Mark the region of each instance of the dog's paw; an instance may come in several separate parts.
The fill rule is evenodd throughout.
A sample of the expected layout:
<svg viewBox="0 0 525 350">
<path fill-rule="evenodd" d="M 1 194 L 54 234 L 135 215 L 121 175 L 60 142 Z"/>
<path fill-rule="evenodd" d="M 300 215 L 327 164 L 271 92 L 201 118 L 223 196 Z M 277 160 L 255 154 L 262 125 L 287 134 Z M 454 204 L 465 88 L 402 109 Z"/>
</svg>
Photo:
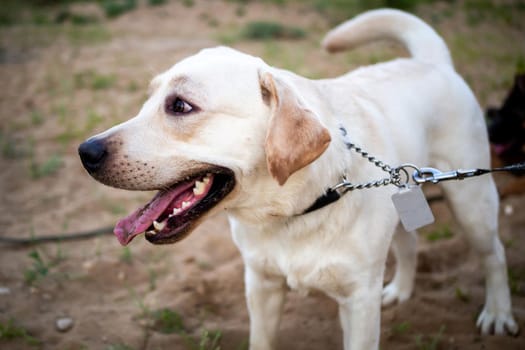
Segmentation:
<svg viewBox="0 0 525 350">
<path fill-rule="evenodd" d="M 401 286 L 394 282 L 392 282 L 383 288 L 382 295 L 382 305 L 385 306 L 392 304 L 396 302 L 401 303 L 407 300 L 411 295 L 412 291 L 412 287 Z"/>
<path fill-rule="evenodd" d="M 476 325 L 480 329 L 481 333 L 485 335 L 490 334 L 503 335 L 507 333 L 511 335 L 518 335 L 519 328 L 512 315 L 510 312 L 492 312 L 488 310 L 486 305 L 478 318 Z"/>
</svg>

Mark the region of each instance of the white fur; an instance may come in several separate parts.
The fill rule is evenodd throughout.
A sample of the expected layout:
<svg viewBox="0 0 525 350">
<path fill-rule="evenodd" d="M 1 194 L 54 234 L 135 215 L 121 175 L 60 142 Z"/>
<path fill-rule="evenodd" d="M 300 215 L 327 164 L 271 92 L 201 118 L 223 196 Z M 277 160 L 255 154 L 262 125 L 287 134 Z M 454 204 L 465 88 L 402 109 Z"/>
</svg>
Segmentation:
<svg viewBox="0 0 525 350">
<path fill-rule="evenodd" d="M 407 47 L 412 57 L 361 68 L 336 79 L 313 81 L 269 66 L 259 59 L 227 48 L 208 49 L 179 63 L 153 80 L 153 94 L 137 117 L 99 136 L 105 138 L 118 134 L 123 143 L 119 152 L 135 160 L 146 159 L 158 168 L 147 187 L 121 179 L 109 184 L 132 189 L 159 188 L 171 184 L 192 161 L 222 165 L 235 171 L 237 188 L 220 206 L 227 209 L 234 240 L 245 262 L 246 297 L 250 315 L 250 350 L 274 349 L 286 287 L 306 292 L 313 289 L 322 291 L 338 301 L 345 349 L 378 349 L 381 299 L 386 303 L 407 300 L 412 293 L 417 253 L 415 233 L 399 233 L 394 236 L 394 252 L 398 263 L 394 280 L 382 291 L 383 275 L 387 253 L 398 219 L 390 199 L 395 186 L 353 192 L 327 207 L 305 215 L 298 215 L 329 187 L 340 181 L 345 173 L 353 184 L 383 178 L 386 174 L 346 148 L 340 126 L 347 130 L 347 138 L 388 164 L 395 166 L 407 162 L 444 169 L 489 167 L 489 148 L 483 116 L 475 97 L 453 67 L 446 45 L 433 30 L 416 17 L 395 10 L 380 10 L 367 13 L 347 22 L 328 34 L 323 44 L 330 50 L 346 49 L 367 41 L 383 38 L 398 40 Z M 487 276 L 487 293 L 485 307 L 478 320 L 482 333 L 518 332 L 512 315 L 504 251 L 497 234 L 498 196 L 491 176 L 476 179 L 446 183 L 444 189 L 453 210 L 467 237 L 482 259 Z M 271 111 L 261 98 L 259 75 L 267 72 L 290 86 L 299 101 L 317 116 L 321 124 L 330 131 L 331 145 L 317 160 L 291 175 L 284 186 L 279 186 L 266 169 L 264 144 Z M 165 97 L 175 92 L 191 100 L 201 109 L 198 113 L 180 117 L 166 116 L 162 110 Z"/>
</svg>

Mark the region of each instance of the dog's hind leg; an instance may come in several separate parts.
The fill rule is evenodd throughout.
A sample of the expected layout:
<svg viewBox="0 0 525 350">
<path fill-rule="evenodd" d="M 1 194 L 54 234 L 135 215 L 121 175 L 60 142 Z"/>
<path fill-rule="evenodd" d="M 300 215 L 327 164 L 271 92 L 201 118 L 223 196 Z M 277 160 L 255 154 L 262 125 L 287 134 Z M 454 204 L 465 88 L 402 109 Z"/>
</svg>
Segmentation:
<svg viewBox="0 0 525 350">
<path fill-rule="evenodd" d="M 407 232 L 398 227 L 393 237 L 392 244 L 392 248 L 396 262 L 396 267 L 394 276 L 391 282 L 383 288 L 382 297 L 382 305 L 388 305 L 395 302 L 401 302 L 406 301 L 411 295 L 413 290 L 417 261 L 417 234 L 415 231 Z"/>
<path fill-rule="evenodd" d="M 495 185 L 491 176 L 484 176 L 479 178 L 456 182 L 443 183 L 443 187 L 452 210 L 473 249 L 480 255 L 486 274 L 486 296 L 485 305 L 477 321 L 477 325 L 483 334 L 491 333 L 500 334 L 507 332 L 515 335 L 518 331 L 518 327 L 512 315 L 510 294 L 508 284 L 506 261 L 504 248 L 498 236 L 498 216 L 499 200 Z"/>
</svg>

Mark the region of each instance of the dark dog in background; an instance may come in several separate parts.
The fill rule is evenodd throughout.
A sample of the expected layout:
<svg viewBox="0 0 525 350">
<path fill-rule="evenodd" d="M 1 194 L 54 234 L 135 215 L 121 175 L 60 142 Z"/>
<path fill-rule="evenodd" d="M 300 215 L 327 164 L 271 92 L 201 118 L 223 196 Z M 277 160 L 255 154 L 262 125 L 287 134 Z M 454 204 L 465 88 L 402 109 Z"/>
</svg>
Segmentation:
<svg viewBox="0 0 525 350">
<path fill-rule="evenodd" d="M 498 163 L 494 166 L 503 166 L 517 163 L 525 161 L 525 74 L 516 74 L 514 84 L 500 108 L 488 107 L 487 112 L 489 137 L 491 143 L 493 156 L 493 162 Z M 514 194 L 521 194 L 525 193 L 525 172 L 513 173 L 521 178 L 510 182 L 500 189 L 500 195 L 503 197 Z"/>
</svg>

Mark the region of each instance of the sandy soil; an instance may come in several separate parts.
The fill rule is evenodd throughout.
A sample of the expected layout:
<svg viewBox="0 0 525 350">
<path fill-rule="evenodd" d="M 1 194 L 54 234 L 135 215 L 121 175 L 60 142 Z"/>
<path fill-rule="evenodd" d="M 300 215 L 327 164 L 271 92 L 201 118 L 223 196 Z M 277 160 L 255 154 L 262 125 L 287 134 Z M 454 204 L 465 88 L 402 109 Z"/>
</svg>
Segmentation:
<svg viewBox="0 0 525 350">
<path fill-rule="evenodd" d="M 200 0 L 192 8 L 175 1 L 161 7 L 144 7 L 90 29 L 66 25 L 57 29 L 18 26 L 0 29 L 0 74 L 4 88 L 0 98 L 0 116 L 2 155 L 0 159 L 0 235 L 23 237 L 83 231 L 113 225 L 118 218 L 142 204 L 152 194 L 120 191 L 102 186 L 87 176 L 76 156 L 76 147 L 82 139 L 134 115 L 144 100 L 149 79 L 184 56 L 225 41 L 238 48 L 263 57 L 271 63 L 314 77 L 336 75 L 365 62 L 388 55 L 388 47 L 374 47 L 355 54 L 330 57 L 316 48 L 321 37 L 330 25 L 328 19 L 306 7 L 288 5 L 284 7 L 254 3 L 242 8 L 231 2 Z M 187 240 L 173 246 L 153 246 L 139 238 L 124 250 L 111 234 L 90 240 L 21 247 L 0 245 L 0 322 L 11 320 L 41 342 L 34 346 L 20 338 L 13 340 L 0 339 L 0 349 L 196 349 L 203 330 L 221 330 L 221 349 L 246 349 L 249 320 L 244 302 L 243 263 L 231 240 L 226 218 L 222 214 L 204 223 Z M 484 300 L 483 274 L 476 257 L 469 250 L 444 203 L 432 205 L 439 222 L 422 232 L 415 294 L 408 302 L 382 310 L 381 349 L 525 349 L 525 337 L 478 336 L 474 321 Z M 421 15 L 435 24 L 460 57 L 455 61 L 485 105 L 500 102 L 512 77 L 514 58 L 525 51 L 522 29 L 498 23 L 467 26 L 461 12 L 435 20 L 439 7 L 421 9 Z M 341 334 L 335 303 L 319 293 L 303 297 L 290 291 L 284 310 L 279 349 L 342 349 Z M 513 195 L 502 202 L 501 236 L 506 247 L 513 294 L 514 312 L 522 330 L 525 326 L 525 198 Z M 269 19 L 297 25 L 310 33 L 305 40 L 264 44 L 234 39 L 243 24 L 257 19 Z M 181 316 L 185 331 L 163 334 L 161 321 L 150 316 L 165 307 Z M 75 323 L 67 332 L 56 331 L 55 321 L 62 317 L 70 317 Z M 432 241 L 426 238 L 435 230 L 450 231 L 451 237 Z M 56 153 L 61 167 L 47 172 L 43 168 Z M 109 87 L 94 87 L 101 76 L 109 77 Z M 474 53 L 460 51 L 462 44 L 474 48 Z M 498 184 L 513 180 L 509 177 L 499 176 Z M 389 262 L 386 279 L 391 277 L 393 263 Z M 35 266 L 37 252 L 43 264 Z M 98 40 L 85 39 L 85 31 Z M 499 56 L 484 55 L 497 50 Z"/>
</svg>

